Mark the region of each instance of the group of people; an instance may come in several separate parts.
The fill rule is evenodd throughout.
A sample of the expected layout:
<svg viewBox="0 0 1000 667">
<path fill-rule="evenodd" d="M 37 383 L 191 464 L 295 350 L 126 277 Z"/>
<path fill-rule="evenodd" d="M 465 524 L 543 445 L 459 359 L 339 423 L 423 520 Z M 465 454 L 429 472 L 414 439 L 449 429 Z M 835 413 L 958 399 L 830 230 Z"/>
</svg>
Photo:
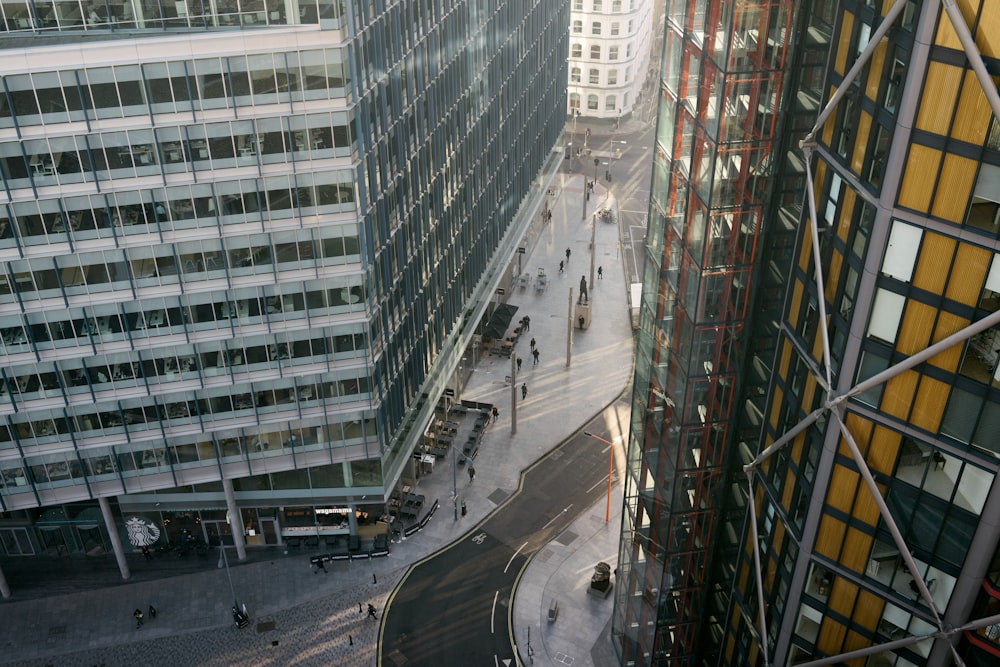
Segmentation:
<svg viewBox="0 0 1000 667">
<path fill-rule="evenodd" d="M 133 611 L 133 616 L 136 622 L 136 627 L 137 629 L 143 626 L 144 620 L 144 613 L 140 608 L 136 608 L 134 612 Z M 151 619 L 155 618 L 157 614 L 157 611 L 153 605 L 149 605 L 148 610 L 149 615 Z"/>
</svg>

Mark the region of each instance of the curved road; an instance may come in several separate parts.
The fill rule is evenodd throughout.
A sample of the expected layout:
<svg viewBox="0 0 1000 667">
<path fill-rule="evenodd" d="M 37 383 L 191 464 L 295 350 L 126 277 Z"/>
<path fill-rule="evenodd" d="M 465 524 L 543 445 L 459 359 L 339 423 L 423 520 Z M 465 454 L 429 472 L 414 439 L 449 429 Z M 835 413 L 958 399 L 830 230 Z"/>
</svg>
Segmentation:
<svg viewBox="0 0 1000 667">
<path fill-rule="evenodd" d="M 531 556 L 565 529 L 585 508 L 606 494 L 609 460 L 608 446 L 583 434 L 583 429 L 610 440 L 603 411 L 596 418 L 522 474 L 520 489 L 481 523 L 454 544 L 414 565 L 390 598 L 382 619 L 378 664 L 383 667 L 438 667 L 442 665 L 517 665 L 508 625 L 515 581 Z"/>
</svg>

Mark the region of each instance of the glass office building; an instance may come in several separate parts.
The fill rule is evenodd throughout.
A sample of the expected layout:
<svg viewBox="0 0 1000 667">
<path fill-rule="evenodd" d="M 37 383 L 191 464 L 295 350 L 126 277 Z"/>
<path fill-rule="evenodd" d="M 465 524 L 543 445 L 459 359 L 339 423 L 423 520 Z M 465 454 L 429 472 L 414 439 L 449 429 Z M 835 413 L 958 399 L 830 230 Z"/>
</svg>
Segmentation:
<svg viewBox="0 0 1000 667">
<path fill-rule="evenodd" d="M 997 36 L 1000 6 L 990 1 L 944 3 L 897 0 L 726 3 L 677 2 L 668 10 L 650 221 L 617 590 L 612 634 L 622 665 L 993 665 L 1000 660 L 999 488 L 994 483 L 1000 462 L 997 330 L 1000 325 L 1000 150 Z"/>
<path fill-rule="evenodd" d="M 518 209 L 538 191 L 537 178 L 559 162 L 551 153 L 565 123 L 568 4 L 526 0 L 362 2 L 288 0 L 36 2 L 0 2 L 5 31 L 0 40 L 0 252 L 0 332 L 3 360 L 0 391 L 0 534 L 6 555 L 114 549 L 111 524 L 133 517 L 169 536 L 182 525 L 210 537 L 276 544 L 289 524 L 321 525 L 333 516 L 338 530 L 355 534 L 364 516 L 379 516 L 504 271 L 526 222 Z"/>
</svg>

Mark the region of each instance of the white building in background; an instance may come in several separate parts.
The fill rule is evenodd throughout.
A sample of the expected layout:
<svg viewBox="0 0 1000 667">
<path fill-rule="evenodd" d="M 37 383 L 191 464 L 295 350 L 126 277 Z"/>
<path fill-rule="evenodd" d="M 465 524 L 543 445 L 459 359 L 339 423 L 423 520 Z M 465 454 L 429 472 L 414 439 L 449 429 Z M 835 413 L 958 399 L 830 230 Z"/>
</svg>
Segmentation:
<svg viewBox="0 0 1000 667">
<path fill-rule="evenodd" d="M 568 96 L 568 114 L 594 118 L 616 119 L 630 114 L 642 88 L 648 67 L 653 30 L 652 13 L 654 0 L 573 0 L 571 15 Z"/>
</svg>

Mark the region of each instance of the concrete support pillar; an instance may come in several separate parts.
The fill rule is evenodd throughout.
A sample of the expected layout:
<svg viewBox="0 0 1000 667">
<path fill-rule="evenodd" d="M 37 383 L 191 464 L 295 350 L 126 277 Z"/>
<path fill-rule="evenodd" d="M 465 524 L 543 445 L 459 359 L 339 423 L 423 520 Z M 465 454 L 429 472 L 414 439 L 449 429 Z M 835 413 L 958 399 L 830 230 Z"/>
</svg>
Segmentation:
<svg viewBox="0 0 1000 667">
<path fill-rule="evenodd" d="M 230 527 L 236 549 L 238 560 L 242 561 L 246 559 L 246 549 L 244 536 L 245 530 L 242 520 L 242 516 L 236 503 L 231 479 L 223 478 L 223 487 L 225 496 Z"/>
<path fill-rule="evenodd" d="M 11 590 L 4 574 L 1 567 L 0 570 L 0 595 L 5 599 L 11 597 Z"/>
<path fill-rule="evenodd" d="M 123 548 L 118 530 L 112 514 L 109 501 L 106 497 L 99 497 L 99 504 L 106 528 L 121 575 L 124 581 L 130 578 L 130 571 Z"/>
<path fill-rule="evenodd" d="M 568 306 L 567 325 L 566 358 L 566 367 L 571 366 L 572 340 L 574 319 L 573 298 L 573 291 L 571 287 L 569 290 Z"/>
</svg>

